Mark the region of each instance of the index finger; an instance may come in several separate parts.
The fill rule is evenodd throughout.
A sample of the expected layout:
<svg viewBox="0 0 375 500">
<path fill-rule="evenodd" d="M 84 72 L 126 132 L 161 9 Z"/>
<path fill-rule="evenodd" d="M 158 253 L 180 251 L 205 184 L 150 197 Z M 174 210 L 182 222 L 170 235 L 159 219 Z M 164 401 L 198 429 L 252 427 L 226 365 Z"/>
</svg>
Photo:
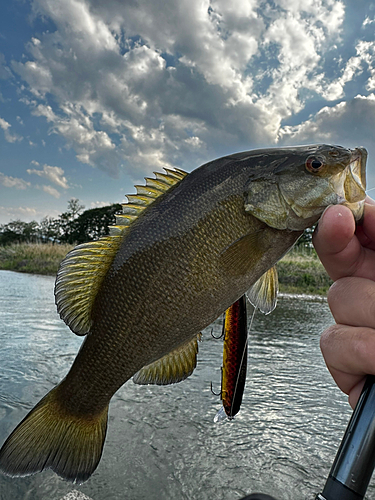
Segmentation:
<svg viewBox="0 0 375 500">
<path fill-rule="evenodd" d="M 365 208 L 365 213 L 362 227 L 356 229 L 354 218 L 351 212 L 347 207 L 339 205 L 329 207 L 324 213 L 318 225 L 318 230 L 314 233 L 313 240 L 314 245 L 319 257 L 331 278 L 334 280 L 347 276 L 363 277 L 375 280 L 375 205 L 366 203 Z"/>
<path fill-rule="evenodd" d="M 363 223 L 356 228 L 356 234 L 360 241 L 362 245 L 375 251 L 375 201 L 368 196 L 365 203 L 365 215 L 363 219 Z"/>
</svg>

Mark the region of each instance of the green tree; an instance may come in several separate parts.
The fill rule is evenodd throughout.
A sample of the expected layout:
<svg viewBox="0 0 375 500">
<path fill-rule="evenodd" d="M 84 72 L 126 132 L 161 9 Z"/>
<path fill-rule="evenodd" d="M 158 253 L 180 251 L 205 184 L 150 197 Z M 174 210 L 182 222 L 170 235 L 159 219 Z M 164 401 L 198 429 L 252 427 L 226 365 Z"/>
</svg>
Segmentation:
<svg viewBox="0 0 375 500">
<path fill-rule="evenodd" d="M 41 221 L 39 225 L 38 231 L 42 242 L 51 242 L 55 243 L 59 238 L 59 227 L 58 220 L 51 217 L 45 216 Z"/>
<path fill-rule="evenodd" d="M 39 237 L 38 229 L 38 225 L 37 221 L 25 222 L 18 219 L 7 224 L 0 225 L 0 244 L 3 245 L 14 243 L 30 242 L 34 242 L 38 241 Z"/>
<path fill-rule="evenodd" d="M 85 206 L 80 204 L 79 199 L 75 198 L 71 198 L 68 202 L 68 209 L 66 213 L 70 216 L 73 221 L 80 213 L 85 207 Z"/>
<path fill-rule="evenodd" d="M 0 225 L 0 245 L 4 245 L 19 242 L 64 242 L 72 244 L 82 243 L 95 240 L 101 237 L 109 234 L 109 226 L 115 224 L 115 214 L 121 212 L 122 207 L 121 204 L 114 204 L 107 206 L 93 209 L 82 212 L 84 206 L 80 204 L 78 199 L 72 198 L 68 203 L 68 209 L 56 219 L 47 216 L 43 218 L 39 224 L 35 221 L 27 223 L 20 220 L 13 221 L 4 225 Z"/>
<path fill-rule="evenodd" d="M 78 198 L 73 198 L 68 201 L 68 207 L 67 211 L 62 213 L 56 221 L 56 226 L 60 242 L 61 241 L 70 243 L 71 239 L 71 234 L 74 230 L 74 220 L 78 217 L 80 212 L 84 209 L 84 205 L 80 205 Z"/>
<path fill-rule="evenodd" d="M 101 237 L 109 234 L 109 226 L 115 224 L 115 214 L 120 212 L 122 207 L 121 204 L 114 204 L 108 206 L 87 210 L 74 219 L 69 226 L 69 234 L 66 234 L 65 241 L 72 244 L 77 243 L 81 243 L 95 240 Z"/>
</svg>

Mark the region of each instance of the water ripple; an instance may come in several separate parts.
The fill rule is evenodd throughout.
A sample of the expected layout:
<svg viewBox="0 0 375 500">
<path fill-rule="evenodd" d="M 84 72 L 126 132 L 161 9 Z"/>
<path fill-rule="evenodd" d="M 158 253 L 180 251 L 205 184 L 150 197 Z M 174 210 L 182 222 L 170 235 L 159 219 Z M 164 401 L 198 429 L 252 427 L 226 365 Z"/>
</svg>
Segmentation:
<svg viewBox="0 0 375 500">
<path fill-rule="evenodd" d="M 249 343 L 249 368 L 241 411 L 233 421 L 215 425 L 213 419 L 222 402 L 209 391 L 211 381 L 219 388 L 223 343 L 211 337 L 211 328 L 215 336 L 221 332 L 221 319 L 204 331 L 196 370 L 186 382 L 166 387 L 138 386 L 130 382 L 121 388 L 111 401 L 108 434 L 101 463 L 90 480 L 76 489 L 49 471 L 32 477 L 13 479 L 0 475 L 0 499 L 60 500 L 79 497 L 79 492 L 92 500 L 144 499 L 235 500 L 251 492 L 260 491 L 273 495 L 280 500 L 313 500 L 316 493 L 321 490 L 351 413 L 345 396 L 337 389 L 325 367 L 319 349 L 319 334 L 333 321 L 327 303 L 319 299 L 282 296 L 276 310 L 268 317 L 256 313 Z M 0 382 L 0 438 L 1 442 L 26 413 L 68 370 L 83 340 L 71 333 L 56 315 L 53 293 L 53 279 L 0 271 L 0 364 L 2 371 Z M 375 489 L 371 483 L 367 499 L 375 498 Z"/>
</svg>

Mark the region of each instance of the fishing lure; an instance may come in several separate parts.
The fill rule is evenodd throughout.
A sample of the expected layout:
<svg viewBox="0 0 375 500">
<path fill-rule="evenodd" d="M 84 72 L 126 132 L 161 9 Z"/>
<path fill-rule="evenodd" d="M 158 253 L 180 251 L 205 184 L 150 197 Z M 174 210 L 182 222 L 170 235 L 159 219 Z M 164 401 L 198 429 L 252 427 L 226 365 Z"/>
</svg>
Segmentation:
<svg viewBox="0 0 375 500">
<path fill-rule="evenodd" d="M 227 417 L 230 421 L 239 412 L 242 401 L 245 386 L 247 369 L 248 345 L 247 304 L 247 299 L 254 307 L 249 328 L 250 331 L 256 308 L 265 314 L 269 314 L 276 307 L 278 288 L 277 268 L 273 267 L 258 280 L 248 292 L 230 306 L 226 311 L 224 317 L 222 334 L 219 338 L 224 337 L 222 378 L 220 395 L 223 403 L 223 405 L 216 415 L 214 421 L 217 422 Z"/>
<path fill-rule="evenodd" d="M 248 339 L 247 330 L 247 313 L 246 296 L 244 295 L 238 300 L 226 311 L 223 325 L 224 337 L 222 378 L 221 397 L 225 413 L 229 419 L 233 419 L 240 409 L 245 385 L 247 368 Z"/>
</svg>

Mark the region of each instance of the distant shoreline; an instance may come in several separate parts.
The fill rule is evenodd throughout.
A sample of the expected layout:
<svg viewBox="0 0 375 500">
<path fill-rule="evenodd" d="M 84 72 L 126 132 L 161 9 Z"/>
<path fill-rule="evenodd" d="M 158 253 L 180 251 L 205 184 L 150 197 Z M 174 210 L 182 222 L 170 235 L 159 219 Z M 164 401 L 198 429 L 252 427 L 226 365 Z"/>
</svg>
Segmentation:
<svg viewBox="0 0 375 500">
<path fill-rule="evenodd" d="M 277 265 L 279 277 L 280 293 L 285 294 L 326 295 L 327 292 L 332 282 L 327 275 L 314 250 L 312 249 L 305 250 L 293 249 Z M 74 248 L 74 245 L 44 244 L 28 244 L 24 243 L 0 247 L 0 269 L 35 274 L 55 276 L 61 261 L 70 250 Z"/>
<path fill-rule="evenodd" d="M 329 288 L 333 282 L 327 274 L 314 249 L 299 249 L 297 248 L 292 250 L 277 263 L 279 279 L 279 285 L 280 293 L 295 295 L 301 294 L 306 295 L 315 295 L 326 296 Z"/>
<path fill-rule="evenodd" d="M 66 255 L 75 246 L 66 244 L 61 245 L 57 244 L 25 243 L 18 243 L 0 247 L 0 269 L 28 273 L 54 276 L 57 272 L 60 263 Z"/>
</svg>

